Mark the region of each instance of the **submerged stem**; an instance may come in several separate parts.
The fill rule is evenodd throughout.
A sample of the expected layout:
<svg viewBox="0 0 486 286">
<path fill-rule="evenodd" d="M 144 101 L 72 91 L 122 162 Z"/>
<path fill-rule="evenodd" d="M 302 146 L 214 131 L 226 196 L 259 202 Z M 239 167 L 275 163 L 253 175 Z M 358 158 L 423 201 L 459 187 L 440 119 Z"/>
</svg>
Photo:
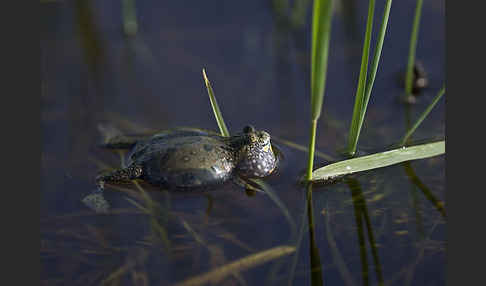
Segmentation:
<svg viewBox="0 0 486 286">
<path fill-rule="evenodd" d="M 308 183 L 307 190 L 307 203 L 308 205 L 307 210 L 309 230 L 310 250 L 311 276 L 312 286 L 323 286 L 322 269 L 322 265 L 320 259 L 319 250 L 316 243 L 315 236 L 313 208 L 312 193 L 312 183 Z"/>
</svg>

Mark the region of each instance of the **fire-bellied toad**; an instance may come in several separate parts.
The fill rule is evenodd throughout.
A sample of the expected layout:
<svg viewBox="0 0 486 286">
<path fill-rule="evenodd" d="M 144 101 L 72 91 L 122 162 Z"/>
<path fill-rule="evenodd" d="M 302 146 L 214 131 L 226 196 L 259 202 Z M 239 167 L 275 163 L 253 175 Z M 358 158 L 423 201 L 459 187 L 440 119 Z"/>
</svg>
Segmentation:
<svg viewBox="0 0 486 286">
<path fill-rule="evenodd" d="M 102 195 L 105 183 L 113 184 L 128 183 L 135 179 L 139 179 L 160 187 L 171 190 L 189 190 L 199 188 L 206 188 L 223 183 L 231 179 L 241 185 L 241 178 L 261 178 L 270 175 L 276 168 L 277 160 L 271 145 L 270 136 L 267 132 L 255 130 L 252 126 L 246 126 L 241 133 L 228 137 L 226 137 L 196 129 L 176 129 L 164 131 L 148 137 L 118 136 L 112 138 L 102 145 L 103 147 L 117 149 L 131 149 L 126 166 L 98 176 L 96 180 L 98 188 L 97 193 Z M 83 200 L 88 206 L 101 203 L 96 200 L 103 198 L 95 195 L 89 196 Z"/>
</svg>

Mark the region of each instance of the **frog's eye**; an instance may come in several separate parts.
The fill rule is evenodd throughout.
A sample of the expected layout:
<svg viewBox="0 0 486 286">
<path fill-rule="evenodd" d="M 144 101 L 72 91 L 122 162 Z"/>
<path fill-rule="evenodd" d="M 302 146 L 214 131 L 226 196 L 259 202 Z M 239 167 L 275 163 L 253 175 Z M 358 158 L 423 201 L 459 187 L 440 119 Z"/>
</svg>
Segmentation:
<svg viewBox="0 0 486 286">
<path fill-rule="evenodd" d="M 249 133 L 249 137 L 250 143 L 255 143 L 259 141 L 259 140 L 258 136 L 254 133 Z"/>
<path fill-rule="evenodd" d="M 267 132 L 263 131 L 262 131 L 258 133 L 258 140 L 260 144 L 265 145 L 269 144 L 270 142 L 270 136 Z"/>
<path fill-rule="evenodd" d="M 255 132 L 255 128 L 253 126 L 249 125 L 247 127 L 246 125 L 243 129 L 243 133 L 250 133 Z"/>
</svg>

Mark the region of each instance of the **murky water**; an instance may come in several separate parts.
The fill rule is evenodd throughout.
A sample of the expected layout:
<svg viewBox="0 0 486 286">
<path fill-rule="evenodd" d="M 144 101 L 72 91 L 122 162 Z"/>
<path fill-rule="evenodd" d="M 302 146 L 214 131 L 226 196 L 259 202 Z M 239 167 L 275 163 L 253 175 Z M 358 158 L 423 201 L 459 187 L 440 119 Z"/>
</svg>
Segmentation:
<svg viewBox="0 0 486 286">
<path fill-rule="evenodd" d="M 303 26 L 291 29 L 278 16 L 270 1 L 192 1 L 191 6 L 181 1 L 137 1 L 138 33 L 132 38 L 123 35 L 122 5 L 131 1 L 54 1 L 41 4 L 42 22 L 41 35 L 42 124 L 41 277 L 43 285 L 170 285 L 195 277 L 214 285 L 445 285 L 445 157 L 441 156 L 366 172 L 326 186 L 313 186 L 311 206 L 307 205 L 306 188 L 298 183 L 306 167 L 307 154 L 274 139 L 284 156 L 278 172 L 264 180 L 275 196 L 258 193 L 252 197 L 232 184 L 207 193 L 183 194 L 163 192 L 147 185 L 107 187 L 106 196 L 112 206 L 110 214 L 95 214 L 82 204 L 80 200 L 94 188 L 94 178 L 102 169 L 120 167 L 121 154 L 97 148 L 102 136 L 97 127 L 101 124 L 110 124 L 129 134 L 182 126 L 217 129 L 202 77 L 201 68 L 206 69 L 230 132 L 236 132 L 249 123 L 277 137 L 307 146 L 309 124 L 310 10 Z M 382 151 L 397 142 L 436 94 L 445 81 L 444 1 L 425 1 L 417 52 L 429 75 L 430 87 L 424 91 L 416 105 L 403 105 L 398 99 L 403 92 L 396 79 L 406 64 L 415 1 L 394 1 L 380 64 L 359 145 L 363 153 Z M 345 145 L 354 102 L 367 9 L 367 1 L 337 1 L 331 38 L 327 84 L 316 144 L 319 150 L 337 160 L 341 158 L 340 151 Z M 445 107 L 443 98 L 413 136 L 417 141 L 444 138 Z M 379 24 L 384 3 L 378 1 L 375 13 L 375 28 Z M 276 247 L 283 247 L 257 259 L 251 256 Z M 328 163 L 327 159 L 316 157 L 316 167 Z"/>
</svg>

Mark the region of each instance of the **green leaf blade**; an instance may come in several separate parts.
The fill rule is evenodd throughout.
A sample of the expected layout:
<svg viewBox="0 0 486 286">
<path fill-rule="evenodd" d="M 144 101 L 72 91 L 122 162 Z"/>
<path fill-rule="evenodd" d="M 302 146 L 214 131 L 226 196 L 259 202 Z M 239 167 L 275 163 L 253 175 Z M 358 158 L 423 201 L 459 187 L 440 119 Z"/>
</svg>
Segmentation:
<svg viewBox="0 0 486 286">
<path fill-rule="evenodd" d="M 317 125 L 317 121 L 321 114 L 323 100 L 327 73 L 329 47 L 333 10 L 333 0 L 315 0 L 313 8 L 312 31 L 311 70 L 311 122 L 308 159 L 306 177 L 309 181 L 312 175 L 315 144 Z"/>
<path fill-rule="evenodd" d="M 423 0 L 417 0 L 411 36 L 410 40 L 408 60 L 405 81 L 405 90 L 408 95 L 412 93 L 413 72 L 413 68 L 415 61 L 416 50 L 418 35 L 419 27 L 423 4 Z"/>
<path fill-rule="evenodd" d="M 436 96 L 429 105 L 426 109 L 420 116 L 414 124 L 407 132 L 402 139 L 400 145 L 405 145 L 410 137 L 420 125 L 423 121 L 426 118 L 433 108 L 438 102 L 445 92 L 445 86 L 443 86 Z"/>
<path fill-rule="evenodd" d="M 361 120 L 361 115 L 363 108 L 365 95 L 367 75 L 368 70 L 369 52 L 372 31 L 373 21 L 375 6 L 375 0 L 369 0 L 369 4 L 367 22 L 363 47 L 361 64 L 357 90 L 356 93 L 352 119 L 348 139 L 348 150 L 349 154 L 354 155 L 356 151 L 356 148 L 360 130 L 362 124 Z"/>
<path fill-rule="evenodd" d="M 213 111 L 214 114 L 219 128 L 222 136 L 228 137 L 231 135 L 230 134 L 226 125 L 224 121 L 223 117 L 216 99 L 214 95 L 214 92 L 206 74 L 205 69 L 202 70 L 203 76 L 208 93 Z"/>
<path fill-rule="evenodd" d="M 333 0 L 315 0 L 313 10 L 312 35 L 311 67 L 311 98 L 312 120 L 316 120 L 320 117 L 325 88 L 328 62 L 329 47 L 331 27 L 333 7 L 332 9 Z"/>
<path fill-rule="evenodd" d="M 363 105 L 360 113 L 360 117 L 359 126 L 357 132 L 357 136 L 359 136 L 364 119 L 367 108 L 368 103 L 370 98 L 373 85 L 375 80 L 382 49 L 386 32 L 389 17 L 391 8 L 392 0 L 387 0 L 384 10 L 381 24 L 377 42 L 374 53 L 371 66 L 370 74 L 366 84 L 366 87 L 364 95 Z"/>
<path fill-rule="evenodd" d="M 445 153 L 445 141 L 441 141 L 408 147 L 404 147 L 392 150 L 365 156 L 342 161 L 328 165 L 318 169 L 313 172 L 313 181 L 326 181 L 341 176 L 373 169 L 380 168 L 408 161 L 427 158 L 440 155 Z"/>
</svg>

